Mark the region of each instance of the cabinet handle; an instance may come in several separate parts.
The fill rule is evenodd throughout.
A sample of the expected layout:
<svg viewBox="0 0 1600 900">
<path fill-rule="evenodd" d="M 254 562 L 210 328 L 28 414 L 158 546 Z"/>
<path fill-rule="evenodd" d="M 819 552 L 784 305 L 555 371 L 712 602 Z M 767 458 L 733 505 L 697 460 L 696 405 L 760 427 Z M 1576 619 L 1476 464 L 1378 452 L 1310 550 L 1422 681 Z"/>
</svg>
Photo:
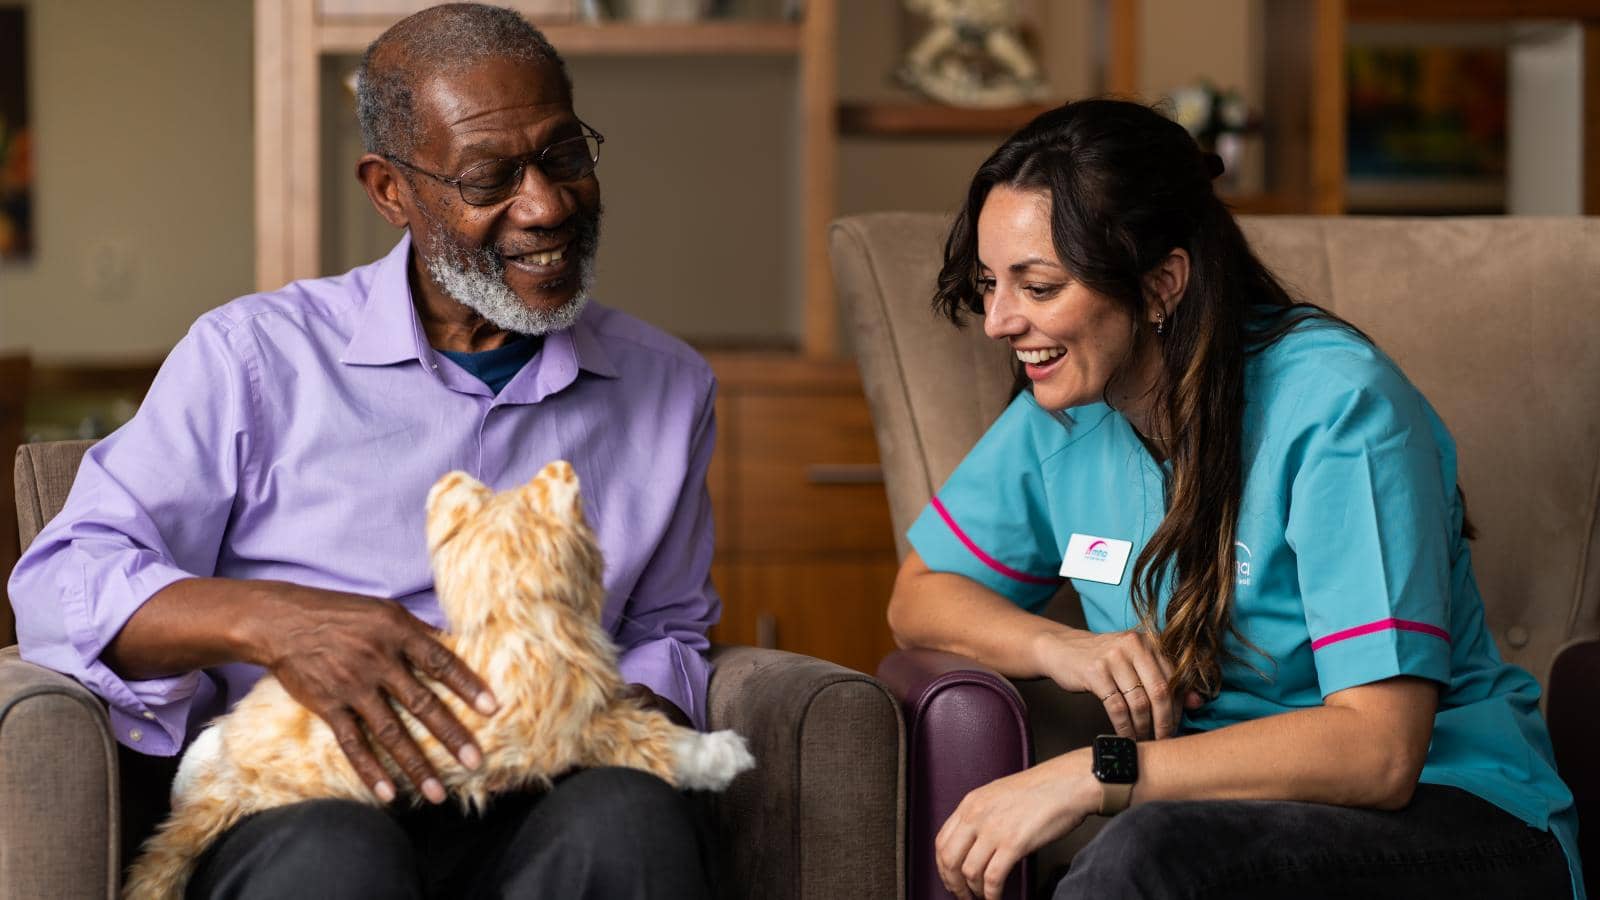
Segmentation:
<svg viewBox="0 0 1600 900">
<path fill-rule="evenodd" d="M 806 465 L 806 480 L 808 484 L 821 485 L 857 485 L 884 484 L 883 468 L 880 464 L 817 463 Z"/>
<path fill-rule="evenodd" d="M 765 612 L 758 614 L 756 625 L 756 646 L 765 649 L 777 649 L 777 621 L 775 616 L 770 613 Z"/>
</svg>

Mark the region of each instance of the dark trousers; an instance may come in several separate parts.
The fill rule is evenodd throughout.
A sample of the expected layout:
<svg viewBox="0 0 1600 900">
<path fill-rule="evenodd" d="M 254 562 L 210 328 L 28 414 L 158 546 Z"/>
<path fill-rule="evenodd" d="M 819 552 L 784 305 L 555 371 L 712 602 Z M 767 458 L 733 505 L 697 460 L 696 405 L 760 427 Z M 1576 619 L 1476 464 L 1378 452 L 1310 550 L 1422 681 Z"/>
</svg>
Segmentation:
<svg viewBox="0 0 1600 900">
<path fill-rule="evenodd" d="M 549 793 L 499 796 L 482 815 L 463 814 L 454 802 L 394 813 L 346 800 L 316 800 L 270 810 L 248 817 L 220 837 L 200 858 L 187 898 L 295 898 L 538 898 L 708 898 L 711 866 L 706 823 L 695 802 L 652 775 L 629 769 L 605 768 L 579 771 L 558 781 Z"/>
<path fill-rule="evenodd" d="M 1411 803 L 1401 811 L 1387 812 L 1308 803 L 1260 801 L 1156 802 L 1131 808 L 1115 818 L 1076 855 L 1065 878 L 1056 886 L 1054 900 L 1137 898 L 1164 900 L 1171 898 L 1293 898 L 1309 900 L 1324 898 L 1474 900 L 1478 898 L 1572 898 L 1571 882 L 1564 854 L 1552 834 L 1534 829 L 1502 810 L 1464 790 L 1420 784 Z"/>
</svg>

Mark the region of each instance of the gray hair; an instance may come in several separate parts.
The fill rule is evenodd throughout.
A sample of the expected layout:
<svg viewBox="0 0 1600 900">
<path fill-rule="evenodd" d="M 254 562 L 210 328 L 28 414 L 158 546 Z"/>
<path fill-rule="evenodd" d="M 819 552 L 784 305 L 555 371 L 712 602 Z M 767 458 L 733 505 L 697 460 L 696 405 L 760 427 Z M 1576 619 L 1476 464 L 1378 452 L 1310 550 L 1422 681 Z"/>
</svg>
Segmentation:
<svg viewBox="0 0 1600 900">
<path fill-rule="evenodd" d="M 572 96 L 572 84 L 563 59 L 543 34 L 514 10 L 475 3 L 452 3 L 432 7 L 407 17 L 388 29 L 367 48 L 357 73 L 357 110 L 365 151 L 408 159 L 415 150 L 419 130 L 415 115 L 414 90 L 424 78 L 462 71 L 489 60 L 508 59 L 553 65 L 569 102 Z"/>
</svg>

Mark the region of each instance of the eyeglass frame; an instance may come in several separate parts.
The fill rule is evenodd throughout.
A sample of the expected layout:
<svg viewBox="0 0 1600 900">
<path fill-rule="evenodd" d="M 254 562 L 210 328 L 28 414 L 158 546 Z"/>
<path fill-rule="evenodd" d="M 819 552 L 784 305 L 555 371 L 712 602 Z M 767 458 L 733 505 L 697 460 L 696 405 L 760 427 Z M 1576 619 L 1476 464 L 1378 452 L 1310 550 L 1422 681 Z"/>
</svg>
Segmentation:
<svg viewBox="0 0 1600 900">
<path fill-rule="evenodd" d="M 592 165 L 588 172 L 570 179 L 561 179 L 560 184 L 579 180 L 593 173 L 598 164 L 599 146 L 605 142 L 604 136 L 579 118 L 577 122 L 583 133 L 578 136 L 556 140 L 535 151 L 512 157 L 498 157 L 477 163 L 453 177 L 447 176 L 424 169 L 407 160 L 388 154 L 380 154 L 386 159 L 407 169 L 455 187 L 464 203 L 479 208 L 493 206 L 515 195 L 530 162 L 548 177 L 542 163 L 543 158 L 551 148 L 569 141 L 595 139 L 594 155 L 590 158 Z M 485 203 L 475 203 L 466 196 L 464 182 L 466 175 L 479 168 L 501 162 L 514 162 L 517 169 L 508 182 L 512 189 L 504 196 Z"/>
</svg>

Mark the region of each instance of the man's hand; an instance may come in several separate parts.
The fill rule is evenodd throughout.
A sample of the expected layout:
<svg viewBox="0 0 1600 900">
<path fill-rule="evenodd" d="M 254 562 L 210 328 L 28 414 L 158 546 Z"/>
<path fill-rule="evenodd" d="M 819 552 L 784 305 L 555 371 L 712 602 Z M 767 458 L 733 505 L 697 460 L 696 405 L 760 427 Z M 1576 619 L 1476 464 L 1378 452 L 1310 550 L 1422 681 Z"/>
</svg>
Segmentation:
<svg viewBox="0 0 1600 900">
<path fill-rule="evenodd" d="M 417 674 L 426 675 L 443 684 L 485 716 L 495 712 L 497 703 L 482 680 L 436 638 L 434 631 L 398 604 L 353 594 L 275 583 L 269 590 L 270 601 L 242 635 L 246 659 L 266 667 L 295 699 L 327 722 L 358 775 L 385 804 L 397 795 L 369 740 L 375 741 L 429 802 L 442 803 L 446 797 L 444 786 L 389 701 L 404 707 L 470 770 L 481 764 L 482 756 L 471 733 Z"/>
<path fill-rule="evenodd" d="M 686 713 L 674 703 L 656 693 L 645 684 L 631 683 L 624 686 L 619 695 L 638 701 L 642 706 L 660 711 L 676 724 L 690 729 L 694 727 Z"/>
</svg>

